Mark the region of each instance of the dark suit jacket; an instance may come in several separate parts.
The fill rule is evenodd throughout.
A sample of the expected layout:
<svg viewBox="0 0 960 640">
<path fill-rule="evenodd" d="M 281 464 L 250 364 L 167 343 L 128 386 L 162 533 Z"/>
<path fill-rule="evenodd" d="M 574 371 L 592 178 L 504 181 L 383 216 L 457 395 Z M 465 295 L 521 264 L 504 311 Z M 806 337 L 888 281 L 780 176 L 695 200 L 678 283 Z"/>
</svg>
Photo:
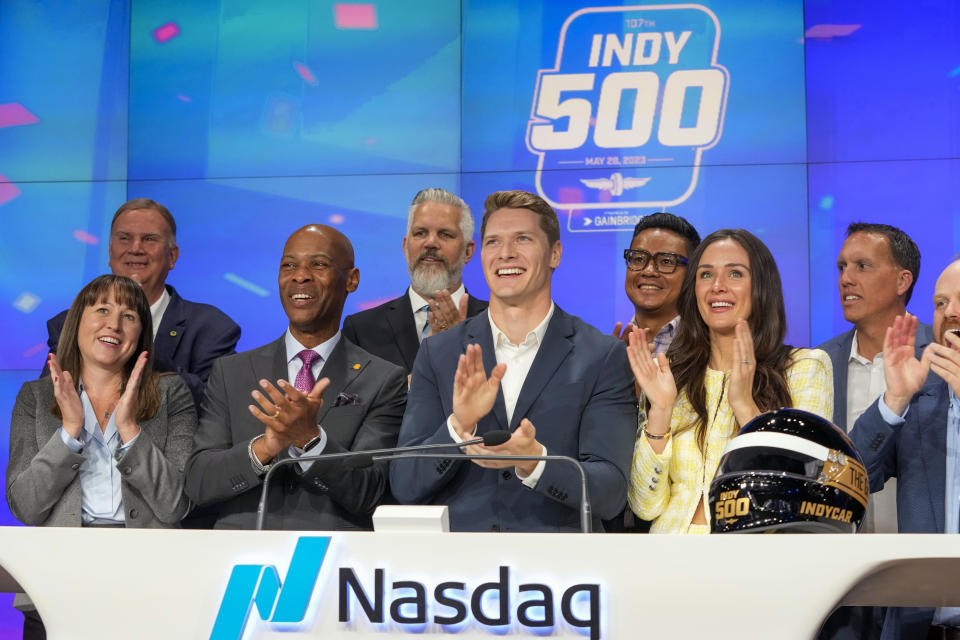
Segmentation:
<svg viewBox="0 0 960 640">
<path fill-rule="evenodd" d="M 220 504 L 216 528 L 253 529 L 262 480 L 253 468 L 248 453 L 248 442 L 265 429 L 250 413 L 251 391 L 259 388 L 259 379 L 286 379 L 288 374 L 284 337 L 265 346 L 216 360 L 208 381 L 193 453 L 186 466 L 185 492 L 200 505 Z M 403 370 L 376 357 L 341 337 L 319 375 L 331 379 L 323 395 L 323 405 L 317 418 L 328 435 L 325 453 L 395 447 L 406 400 L 407 386 Z M 370 515 L 388 490 L 385 463 L 353 470 L 342 460 L 317 461 L 301 474 L 298 464 L 284 468 L 272 477 L 265 528 L 326 530 L 371 528 Z M 357 403 L 335 406 L 340 392 L 355 395 Z"/>
<path fill-rule="evenodd" d="M 193 395 L 195 403 L 199 407 L 203 396 L 203 387 L 213 362 L 217 358 L 233 353 L 240 336 L 240 328 L 225 314 L 214 306 L 189 301 L 182 299 L 172 286 L 166 285 L 171 300 L 162 317 L 154 343 L 155 348 L 154 367 L 157 371 L 178 373 L 184 379 Z M 54 354 L 68 311 L 64 311 L 47 321 L 49 350 Z M 46 375 L 48 371 L 45 366 L 40 376 Z"/>
<path fill-rule="evenodd" d="M 871 491 L 879 490 L 888 478 L 897 477 L 898 528 L 901 533 L 943 533 L 945 525 L 946 434 L 950 392 L 947 383 L 932 372 L 921 390 L 912 398 L 903 424 L 891 427 L 883 420 L 876 401 L 856 422 L 849 435 L 862 456 L 869 475 Z M 933 608 L 889 608 L 886 615 L 882 637 L 886 640 L 914 638 L 925 639 L 934 612 Z"/>
<path fill-rule="evenodd" d="M 408 374 L 412 371 L 420 344 L 409 297 L 406 292 L 404 295 L 379 306 L 350 315 L 344 319 L 342 331 L 344 336 L 368 352 L 404 368 Z M 468 317 L 475 316 L 487 308 L 489 302 L 469 296 L 467 310 Z"/>
<path fill-rule="evenodd" d="M 834 399 L 834 406 L 833 423 L 845 431 L 849 431 L 849 427 L 846 423 L 847 410 L 848 364 L 855 328 L 850 330 L 827 341 L 816 348 L 824 350 L 829 356 L 833 367 Z M 919 358 L 924 347 L 933 341 L 931 326 L 923 323 L 918 323 L 916 338 L 916 354 Z"/>
<path fill-rule="evenodd" d="M 477 433 L 517 427 L 524 416 L 535 425 L 538 440 L 552 454 L 579 458 L 586 470 L 596 529 L 601 531 L 600 519 L 612 517 L 624 508 L 636 426 L 636 395 L 624 345 L 557 307 L 520 393 L 511 422 L 507 423 L 502 389 L 491 412 L 478 423 Z M 525 487 L 511 470 L 484 469 L 470 461 L 392 461 L 390 475 L 393 494 L 402 503 L 448 504 L 451 530 L 465 531 L 579 531 L 580 476 L 574 468 L 560 462 L 547 462 L 535 490 Z M 459 358 L 469 344 L 481 344 L 487 374 L 496 364 L 488 313 L 483 313 L 423 342 L 415 364 L 409 399 L 400 436 L 400 446 L 452 442 L 445 420 L 452 414 L 453 379 Z"/>
</svg>

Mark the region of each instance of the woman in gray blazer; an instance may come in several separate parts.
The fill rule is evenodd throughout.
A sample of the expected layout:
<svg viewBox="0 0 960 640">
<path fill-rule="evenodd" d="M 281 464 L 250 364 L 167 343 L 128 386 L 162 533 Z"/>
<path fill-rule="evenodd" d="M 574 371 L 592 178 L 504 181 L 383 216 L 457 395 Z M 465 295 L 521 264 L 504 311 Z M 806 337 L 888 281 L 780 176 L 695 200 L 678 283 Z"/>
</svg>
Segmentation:
<svg viewBox="0 0 960 640">
<path fill-rule="evenodd" d="M 152 369 L 153 337 L 151 310 L 145 295 L 137 282 L 123 276 L 107 275 L 94 279 L 80 291 L 68 313 L 55 355 L 49 355 L 50 376 L 22 385 L 12 415 L 6 494 L 11 513 L 25 524 L 44 526 L 139 527 L 175 527 L 191 506 L 182 491 L 184 465 L 191 451 L 197 419 L 191 393 L 178 375 L 160 375 Z M 25 611 L 24 637 L 42 637 L 42 624 L 32 606 L 22 596 L 14 604 Z"/>
</svg>

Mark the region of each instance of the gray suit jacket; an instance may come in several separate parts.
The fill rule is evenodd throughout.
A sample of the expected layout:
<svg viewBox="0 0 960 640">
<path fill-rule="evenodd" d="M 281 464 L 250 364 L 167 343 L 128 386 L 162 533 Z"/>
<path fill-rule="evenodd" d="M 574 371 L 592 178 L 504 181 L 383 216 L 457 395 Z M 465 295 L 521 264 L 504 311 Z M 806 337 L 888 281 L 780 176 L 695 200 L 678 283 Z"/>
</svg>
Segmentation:
<svg viewBox="0 0 960 640">
<path fill-rule="evenodd" d="M 286 379 L 288 374 L 284 337 L 267 345 L 215 361 L 208 379 L 194 451 L 187 464 L 185 490 L 192 500 L 202 505 L 220 504 L 215 528 L 254 529 L 262 479 L 252 467 L 247 448 L 252 438 L 264 432 L 264 426 L 250 414 L 251 391 L 259 388 L 259 379 Z M 321 370 L 319 377 L 330 377 L 318 418 L 328 437 L 325 453 L 395 447 L 406 402 L 407 385 L 405 371 L 368 353 L 342 337 Z M 343 459 L 314 462 L 304 473 L 294 464 L 272 475 L 265 527 L 275 529 L 309 530 L 370 529 L 370 515 L 387 492 L 387 475 L 384 463 L 357 469 L 349 468 Z"/>
<path fill-rule="evenodd" d="M 845 431 L 849 430 L 852 425 L 846 425 L 847 408 L 848 362 L 855 329 L 850 330 L 827 341 L 816 348 L 824 350 L 829 356 L 833 367 L 834 399 L 834 406 L 833 423 Z M 923 349 L 932 341 L 932 326 L 919 322 L 916 334 L 916 352 L 918 359 Z"/>
<path fill-rule="evenodd" d="M 50 376 L 24 384 L 17 397 L 12 416 L 9 459 L 6 476 L 6 495 L 11 513 L 24 524 L 48 526 L 81 526 L 81 486 L 78 473 L 85 456 L 69 451 L 57 432 L 62 422 L 49 411 L 54 402 L 53 387 Z M 141 434 L 116 464 L 122 476 L 122 495 L 127 527 L 148 528 L 175 527 L 187 512 L 189 503 L 182 490 L 184 465 L 191 451 L 197 419 L 190 391 L 179 376 L 169 375 L 159 378 L 161 404 L 156 415 L 140 424 Z"/>
</svg>

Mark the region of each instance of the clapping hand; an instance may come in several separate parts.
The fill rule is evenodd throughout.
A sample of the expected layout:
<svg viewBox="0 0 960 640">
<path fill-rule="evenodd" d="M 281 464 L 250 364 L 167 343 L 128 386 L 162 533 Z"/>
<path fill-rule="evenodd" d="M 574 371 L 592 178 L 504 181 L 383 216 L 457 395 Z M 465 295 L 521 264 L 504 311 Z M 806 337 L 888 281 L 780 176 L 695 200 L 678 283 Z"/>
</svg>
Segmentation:
<svg viewBox="0 0 960 640">
<path fill-rule="evenodd" d="M 628 323 L 625 327 L 622 322 L 617 322 L 612 332 L 612 336 L 622 341 L 629 346 L 629 338 L 630 334 L 640 329 L 633 323 Z"/>
<path fill-rule="evenodd" d="M 76 440 L 83 426 L 84 418 L 82 403 L 77 392 L 76 384 L 70 372 L 62 370 L 55 355 L 51 352 L 48 356 L 48 365 L 53 383 L 55 399 L 61 412 L 63 429 Z"/>
<path fill-rule="evenodd" d="M 503 444 L 491 447 L 480 445 L 472 445 L 464 448 L 465 453 L 473 455 L 519 455 L 536 456 L 542 453 L 543 447 L 536 439 L 536 430 L 533 424 L 525 417 L 508 440 Z M 536 460 L 518 461 L 473 459 L 474 463 L 485 468 L 501 468 L 516 467 L 517 471 L 526 476 L 532 473 L 538 463 Z"/>
<path fill-rule="evenodd" d="M 122 442 L 127 443 L 139 434 L 140 429 L 136 422 L 136 412 L 139 387 L 148 358 L 147 352 L 143 350 L 138 357 L 124 389 L 117 403 L 115 410 L 115 423 Z"/>
<path fill-rule="evenodd" d="M 917 359 L 915 353 L 915 335 L 918 322 L 916 316 L 908 315 L 895 317 L 893 325 L 887 328 L 884 339 L 883 354 L 883 364 L 886 388 L 883 398 L 886 405 L 897 415 L 902 415 L 913 395 L 921 388 L 931 367 L 931 359 L 940 345 L 932 344 L 924 351 L 921 359 Z M 943 360 L 939 365 L 945 370 L 950 367 Z"/>
<path fill-rule="evenodd" d="M 488 379 L 484 369 L 481 347 L 475 344 L 467 345 L 466 352 L 460 356 L 454 379 L 453 398 L 453 427 L 462 438 L 469 439 L 474 432 L 477 422 L 490 412 L 496 399 L 502 379 L 506 371 L 506 364 L 498 364 L 492 370 Z"/>
<path fill-rule="evenodd" d="M 733 345 L 733 358 L 728 395 L 728 402 L 739 425 L 743 426 L 761 413 L 753 398 L 752 392 L 756 365 L 754 347 L 751 331 L 747 320 L 741 318 L 736 324 Z"/>
<path fill-rule="evenodd" d="M 935 343 L 930 344 L 925 351 L 924 355 L 929 361 L 931 370 L 945 380 L 951 387 L 955 395 L 960 396 L 960 362 L 960 337 L 947 329 L 942 336 L 948 345 L 942 345 Z"/>
<path fill-rule="evenodd" d="M 659 410 L 664 411 L 672 409 L 677 393 L 676 384 L 665 354 L 659 354 L 654 357 L 646 340 L 646 329 L 636 329 L 629 334 L 627 352 L 629 362 L 637 383 L 645 395 L 651 406 L 651 411 Z"/>
<path fill-rule="evenodd" d="M 468 295 L 464 294 L 460 300 L 459 306 L 455 305 L 450 293 L 445 290 L 438 290 L 429 302 L 428 322 L 430 329 L 428 336 L 444 331 L 465 320 L 467 315 Z"/>
</svg>

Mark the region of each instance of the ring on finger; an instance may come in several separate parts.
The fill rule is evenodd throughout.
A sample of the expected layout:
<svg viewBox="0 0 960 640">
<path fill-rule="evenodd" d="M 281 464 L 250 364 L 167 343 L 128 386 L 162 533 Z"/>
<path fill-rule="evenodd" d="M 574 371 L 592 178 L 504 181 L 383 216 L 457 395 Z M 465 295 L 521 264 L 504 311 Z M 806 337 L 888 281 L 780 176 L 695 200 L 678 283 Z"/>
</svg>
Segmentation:
<svg viewBox="0 0 960 640">
<path fill-rule="evenodd" d="M 269 416 L 273 419 L 274 419 L 278 418 L 281 412 L 279 408 L 278 407 L 274 413 Z"/>
</svg>

